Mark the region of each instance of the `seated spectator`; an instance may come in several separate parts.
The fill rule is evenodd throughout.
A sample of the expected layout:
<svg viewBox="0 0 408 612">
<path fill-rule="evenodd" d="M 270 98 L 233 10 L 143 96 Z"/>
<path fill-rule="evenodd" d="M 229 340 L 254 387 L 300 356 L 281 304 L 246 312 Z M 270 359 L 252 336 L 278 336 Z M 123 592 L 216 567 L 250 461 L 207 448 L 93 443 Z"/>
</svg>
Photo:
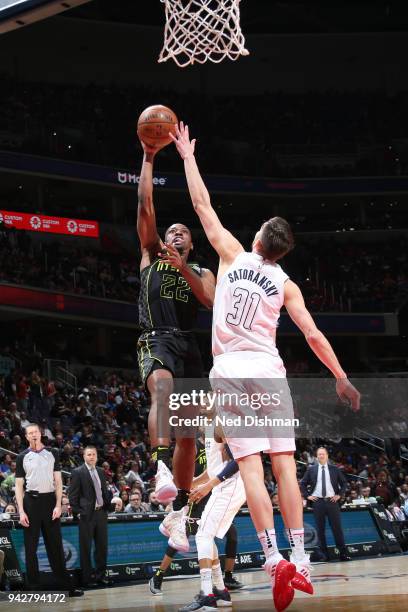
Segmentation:
<svg viewBox="0 0 408 612">
<path fill-rule="evenodd" d="M 371 495 L 371 490 L 369 486 L 366 486 L 362 488 L 362 500 L 366 503 L 373 504 L 377 503 L 377 501 L 375 497 Z"/>
<path fill-rule="evenodd" d="M 401 505 L 404 505 L 405 502 L 408 498 L 408 484 L 405 484 L 405 483 L 401 485 L 400 490 L 400 497 Z"/>
<path fill-rule="evenodd" d="M 63 494 L 62 496 L 61 503 L 61 517 L 67 518 L 72 516 L 72 511 L 70 506 L 68 497 L 67 496 Z"/>
<path fill-rule="evenodd" d="M 123 511 L 123 502 L 121 498 L 116 496 L 111 498 L 111 506 L 114 507 L 113 513 L 122 513 Z"/>
<path fill-rule="evenodd" d="M 0 480 L 4 477 L 9 473 L 11 468 L 10 468 L 12 461 L 11 455 L 7 453 L 3 457 L 0 464 Z"/>
<path fill-rule="evenodd" d="M 278 494 L 276 493 L 272 495 L 271 499 L 273 508 L 278 509 L 279 509 L 279 501 Z"/>
<path fill-rule="evenodd" d="M 147 511 L 152 512 L 162 512 L 164 511 L 164 507 L 157 501 L 157 496 L 154 490 L 149 493 L 149 502 L 147 505 Z"/>
<path fill-rule="evenodd" d="M 30 424 L 30 422 L 27 418 L 27 415 L 25 411 L 23 409 L 20 414 L 20 418 L 21 428 L 24 429 Z"/>
<path fill-rule="evenodd" d="M 9 498 L 14 496 L 15 488 L 15 482 L 16 462 L 12 460 L 10 467 L 10 471 L 4 479 L 1 485 L 1 489 L 4 495 Z"/>
<path fill-rule="evenodd" d="M 129 503 L 125 508 L 125 512 L 130 513 L 139 513 L 148 511 L 147 505 L 142 501 L 142 497 L 141 492 L 137 491 L 131 494 Z"/>
<path fill-rule="evenodd" d="M 276 486 L 271 472 L 266 470 L 265 475 L 265 485 L 269 495 L 273 494 L 275 490 Z"/>
<path fill-rule="evenodd" d="M 126 488 L 120 492 L 120 497 L 122 500 L 124 506 L 128 505 L 130 500 L 129 491 L 130 493 L 130 487 L 126 486 Z"/>
<path fill-rule="evenodd" d="M 392 482 L 386 469 L 381 469 L 377 474 L 377 479 L 376 483 L 373 488 L 372 491 L 376 497 L 381 497 L 384 504 L 387 507 L 395 501 L 398 497 L 398 492 L 393 482 Z"/>
<path fill-rule="evenodd" d="M 125 474 L 125 479 L 128 485 L 132 485 L 136 482 L 140 484 L 140 485 L 143 491 L 144 489 L 144 484 L 142 479 L 139 473 L 139 464 L 137 461 L 133 461 L 130 463 L 130 467 L 129 471 Z"/>
<path fill-rule="evenodd" d="M 390 511 L 394 516 L 396 521 L 406 521 L 407 519 L 405 514 L 398 501 L 396 501 L 388 508 Z"/>
</svg>

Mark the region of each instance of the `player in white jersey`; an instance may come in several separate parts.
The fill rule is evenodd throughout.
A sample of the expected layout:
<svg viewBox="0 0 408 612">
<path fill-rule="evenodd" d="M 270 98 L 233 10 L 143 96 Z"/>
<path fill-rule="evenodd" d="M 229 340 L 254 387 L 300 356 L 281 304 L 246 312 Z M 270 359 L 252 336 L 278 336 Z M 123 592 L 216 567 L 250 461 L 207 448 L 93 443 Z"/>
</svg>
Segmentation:
<svg viewBox="0 0 408 612">
<path fill-rule="evenodd" d="M 211 492 L 200 519 L 196 537 L 197 554 L 200 570 L 201 590 L 192 603 L 180 608 L 178 612 L 191 612 L 199 610 L 210 610 L 232 605 L 230 596 L 224 584 L 217 548 L 214 537 L 223 538 L 229 529 L 234 518 L 246 499 L 244 484 L 240 475 L 238 464 L 233 458 L 228 447 L 223 440 L 221 431 L 212 425 L 205 428 L 205 447 L 207 462 L 207 469 L 199 476 L 193 480 L 193 486 L 189 500 L 197 503 Z"/>
<path fill-rule="evenodd" d="M 246 253 L 242 245 L 221 223 L 212 205 L 208 191 L 199 173 L 194 154 L 195 140 L 190 141 L 188 127 L 180 124 L 173 139 L 183 160 L 189 190 L 193 205 L 209 241 L 220 257 L 214 308 L 212 340 L 213 344 L 214 366 L 211 373 L 212 385 L 232 386 L 238 378 L 245 379 L 244 392 L 251 392 L 251 379 L 256 379 L 256 387 L 261 386 L 260 379 L 264 378 L 271 382 L 285 378 L 285 369 L 276 347 L 275 336 L 280 309 L 284 304 L 289 315 L 304 335 L 311 349 L 336 379 L 336 391 L 341 399 L 350 403 L 353 410 L 359 410 L 360 394 L 349 381 L 327 339 L 317 328 L 306 307 L 299 287 L 287 277 L 276 262 L 295 246 L 289 224 L 278 216 L 264 223 L 254 237 L 251 253 Z M 276 610 L 283 610 L 290 605 L 294 595 L 293 587 L 313 592 L 310 582 L 309 558 L 304 551 L 303 508 L 297 479 L 294 455 L 295 446 L 293 438 L 269 436 L 252 438 L 237 437 L 231 438 L 226 431 L 226 439 L 237 461 L 244 484 L 250 513 L 266 556 L 264 568 L 270 577 Z M 292 549 L 291 563 L 284 561 L 277 548 L 271 501 L 265 487 L 261 451 L 270 453 L 273 472 L 278 483 L 280 506 Z M 243 390 L 241 382 L 237 384 L 239 392 Z"/>
</svg>

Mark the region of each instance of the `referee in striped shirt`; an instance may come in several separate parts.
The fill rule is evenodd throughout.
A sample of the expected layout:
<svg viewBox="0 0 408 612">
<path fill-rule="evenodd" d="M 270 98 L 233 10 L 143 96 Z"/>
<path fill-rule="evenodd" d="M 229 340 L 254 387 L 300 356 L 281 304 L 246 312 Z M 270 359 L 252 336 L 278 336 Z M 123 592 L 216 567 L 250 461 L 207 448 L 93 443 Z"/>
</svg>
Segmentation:
<svg viewBox="0 0 408 612">
<path fill-rule="evenodd" d="M 40 577 L 37 550 L 40 534 L 42 532 L 48 559 L 54 575 L 58 582 L 58 586 L 68 592 L 71 597 L 83 595 L 83 591 L 73 588 L 65 564 L 60 523 L 62 490 L 62 481 L 60 464 L 57 449 L 48 449 L 41 443 L 41 432 L 38 424 L 28 424 L 25 429 L 26 438 L 29 444 L 28 448 L 17 456 L 15 491 L 21 524 L 24 528 L 24 537 L 27 583 L 30 590 L 39 590 L 40 584 Z"/>
</svg>

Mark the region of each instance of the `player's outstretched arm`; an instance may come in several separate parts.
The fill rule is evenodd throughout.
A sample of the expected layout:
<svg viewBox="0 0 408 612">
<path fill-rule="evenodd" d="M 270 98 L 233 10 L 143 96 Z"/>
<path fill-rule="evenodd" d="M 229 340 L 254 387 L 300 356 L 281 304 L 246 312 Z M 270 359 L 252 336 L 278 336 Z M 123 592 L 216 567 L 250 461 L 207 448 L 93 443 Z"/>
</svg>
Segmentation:
<svg viewBox="0 0 408 612">
<path fill-rule="evenodd" d="M 141 142 L 144 152 L 142 166 L 139 180 L 138 193 L 137 230 L 141 246 L 142 254 L 141 269 L 149 265 L 151 257 L 153 257 L 162 249 L 162 243 L 158 234 L 156 222 L 156 218 L 153 200 L 153 169 L 154 157 L 158 150 Z"/>
<path fill-rule="evenodd" d="M 244 250 L 239 241 L 223 226 L 211 204 L 209 193 L 201 176 L 196 162 L 194 153 L 196 140 L 190 140 L 188 126 L 180 122 L 180 126 L 176 126 L 176 136 L 170 134 L 184 163 L 185 172 L 189 191 L 193 206 L 199 217 L 204 230 L 209 241 L 218 254 L 222 263 L 230 264 L 234 260 L 238 253 Z"/>
<path fill-rule="evenodd" d="M 336 389 L 340 399 L 350 402 L 351 406 L 354 411 L 359 410 L 360 406 L 360 394 L 356 388 L 350 383 L 335 354 L 329 342 L 322 332 L 318 329 L 311 315 L 307 309 L 304 302 L 303 296 L 298 286 L 293 282 L 289 280 L 285 282 L 284 297 L 284 304 L 291 318 L 303 333 L 310 347 L 319 359 L 332 373 L 336 380 Z"/>
</svg>

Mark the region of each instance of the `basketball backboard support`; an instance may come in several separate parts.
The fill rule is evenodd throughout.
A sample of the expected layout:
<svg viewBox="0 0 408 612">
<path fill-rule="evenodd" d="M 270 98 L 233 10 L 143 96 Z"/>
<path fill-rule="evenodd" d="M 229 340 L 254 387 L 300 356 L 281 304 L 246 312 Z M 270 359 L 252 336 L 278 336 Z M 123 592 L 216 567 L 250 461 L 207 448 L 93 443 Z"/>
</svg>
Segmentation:
<svg viewBox="0 0 408 612">
<path fill-rule="evenodd" d="M 64 11 L 77 7 L 90 1 L 91 0 L 0 0 L 0 34 L 8 32 L 31 24 Z"/>
</svg>

